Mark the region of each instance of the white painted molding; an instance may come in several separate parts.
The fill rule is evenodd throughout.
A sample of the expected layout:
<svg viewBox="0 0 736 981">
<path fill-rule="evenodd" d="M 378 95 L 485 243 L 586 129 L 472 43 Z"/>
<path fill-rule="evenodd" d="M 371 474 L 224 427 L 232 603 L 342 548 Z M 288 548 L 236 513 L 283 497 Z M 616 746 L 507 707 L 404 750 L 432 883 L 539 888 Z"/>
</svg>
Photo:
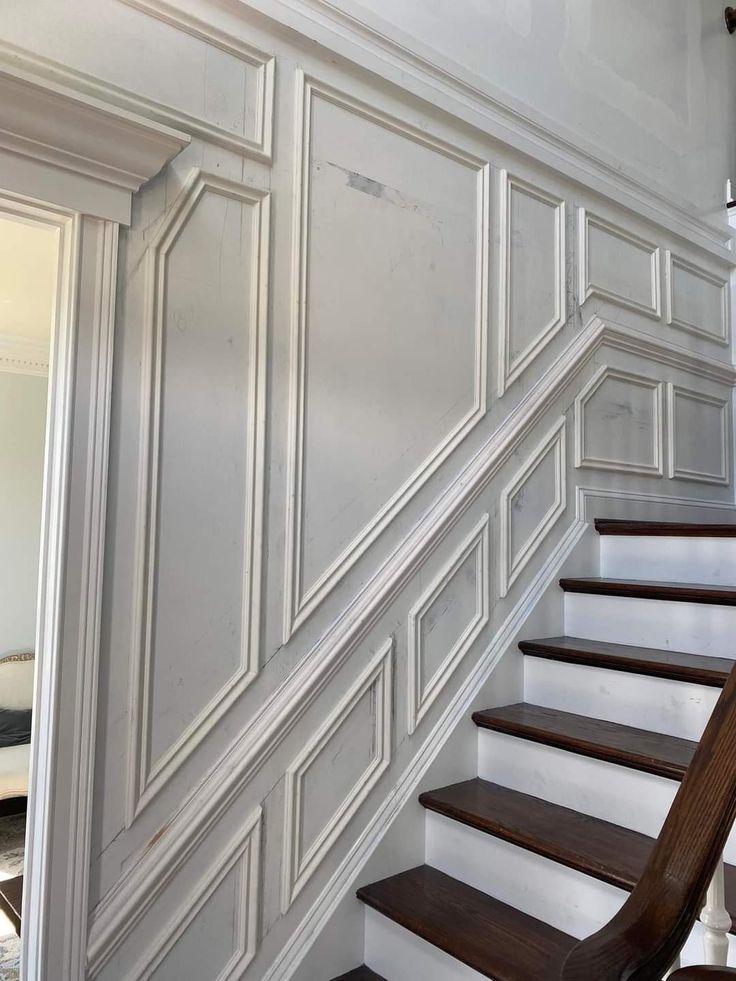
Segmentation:
<svg viewBox="0 0 736 981">
<path fill-rule="evenodd" d="M 448 533 L 554 402 L 604 345 L 694 373 L 732 387 L 736 382 L 736 367 L 628 327 L 594 318 L 575 336 L 443 494 L 357 596 L 345 612 L 303 658 L 252 719 L 235 744 L 211 768 L 175 816 L 164 825 L 153 844 L 130 856 L 129 866 L 92 913 L 89 949 L 90 974 L 97 974 L 154 903 L 175 868 L 185 861 L 197 844 L 304 715 L 382 613 L 408 583 L 429 554 Z"/>
<path fill-rule="evenodd" d="M 412 735 L 488 622 L 490 615 L 490 541 L 489 514 L 484 514 L 481 520 L 460 545 L 408 613 L 408 677 L 407 682 L 408 732 Z M 472 555 L 475 555 L 476 572 L 475 611 L 431 677 L 425 682 L 423 676 L 422 621 L 437 599 Z"/>
<path fill-rule="evenodd" d="M 103 90 L 94 95 L 73 86 L 71 77 L 59 81 L 34 72 L 36 60 L 0 49 L 0 158 L 3 174 L 3 189 L 15 193 L 44 198 L 69 208 L 127 224 L 130 220 L 130 197 L 189 142 L 189 136 L 172 128 L 118 107 L 105 99 Z"/>
<path fill-rule="evenodd" d="M 667 324 L 726 347 L 730 345 L 730 291 L 728 279 L 717 275 L 711 271 L 677 256 L 670 250 L 666 250 L 666 318 Z M 676 301 L 674 293 L 674 271 L 677 267 L 719 289 L 721 293 L 721 303 L 720 322 L 715 330 L 709 330 L 705 325 L 693 323 L 678 317 L 674 313 Z"/>
<path fill-rule="evenodd" d="M 578 208 L 578 285 L 579 301 L 581 305 L 591 297 L 598 297 L 657 320 L 661 319 L 661 295 L 660 250 L 656 244 L 638 236 L 621 227 L 591 213 L 584 208 Z M 650 276 L 650 303 L 644 303 L 637 301 L 611 290 L 592 280 L 590 272 L 589 237 L 591 228 L 596 228 L 605 233 L 649 254 Z"/>
<path fill-rule="evenodd" d="M 33 341 L 23 336 L 7 334 L 0 334 L 0 371 L 46 377 L 49 371 L 49 344 L 39 341 Z"/>
<path fill-rule="evenodd" d="M 158 935 L 153 949 L 149 950 L 126 977 L 126 981 L 148 981 L 176 945 L 216 891 L 230 873 L 237 870 L 238 884 L 234 891 L 236 904 L 233 913 L 236 941 L 230 958 L 222 970 L 213 981 L 238 981 L 256 954 L 260 908 L 260 870 L 262 810 L 259 806 L 245 822 L 191 893 L 186 896 L 174 915 Z"/>
<path fill-rule="evenodd" d="M 121 0 L 128 6 L 139 10 L 193 37 L 197 38 L 255 69 L 255 78 L 252 86 L 255 96 L 252 112 L 255 123 L 253 135 L 241 134 L 216 125 L 205 119 L 118 89 L 119 98 L 137 104 L 139 110 L 153 118 L 159 118 L 207 141 L 264 162 L 271 162 L 273 150 L 274 91 L 275 58 L 216 26 L 211 16 L 202 18 L 189 14 L 166 0 Z"/>
<path fill-rule="evenodd" d="M 668 477 L 710 484 L 729 486 L 731 478 L 731 422 L 732 408 L 730 400 L 691 390 L 670 382 L 667 387 L 668 407 L 667 419 L 668 441 Z M 721 415 L 720 465 L 717 471 L 705 472 L 678 466 L 677 459 L 676 403 L 679 398 L 697 404 L 711 406 L 719 410 Z M 697 430 L 689 438 L 698 440 L 699 434 Z"/>
<path fill-rule="evenodd" d="M 393 638 L 389 638 L 382 646 L 356 681 L 288 768 L 285 777 L 285 808 L 282 869 L 282 912 L 286 913 L 297 896 L 390 764 L 391 756 Z M 310 768 L 362 699 L 371 692 L 374 715 L 371 735 L 372 757 L 347 794 L 306 851 L 302 849 L 303 807 L 303 781 Z"/>
<path fill-rule="evenodd" d="M 131 657 L 130 711 L 131 755 L 128 777 L 128 825 L 173 776 L 255 678 L 259 667 L 262 517 L 263 511 L 265 434 L 266 338 L 268 313 L 269 193 L 195 169 L 170 209 L 148 252 L 148 293 L 141 392 L 140 469 L 136 544 L 135 619 Z M 162 405 L 166 259 L 204 195 L 214 193 L 255 209 L 250 278 L 253 291 L 249 311 L 252 333 L 250 340 L 247 421 L 246 432 L 247 476 L 243 571 L 241 663 L 208 704 L 204 705 L 174 743 L 160 758 L 152 761 L 150 735 L 154 586 L 157 545 L 157 500 L 160 462 L 160 421 Z"/>
<path fill-rule="evenodd" d="M 654 520 L 661 517 L 663 508 L 681 509 L 682 521 L 697 520 L 699 512 L 715 512 L 719 520 L 728 521 L 730 517 L 736 519 L 736 504 L 728 501 L 709 501 L 698 498 L 691 498 L 633 491 L 621 488 L 595 488 L 579 486 L 576 489 L 576 514 L 581 521 L 588 522 L 601 515 L 600 510 L 593 507 L 593 503 L 601 501 L 624 502 L 628 504 L 639 504 L 651 509 L 650 516 Z"/>
<path fill-rule="evenodd" d="M 527 462 L 504 489 L 500 497 L 499 508 L 501 542 L 500 547 L 500 596 L 505 597 L 514 583 L 565 510 L 567 502 L 566 481 L 566 420 L 563 416 L 542 440 Z M 514 553 L 512 537 L 513 499 L 531 477 L 537 468 L 550 454 L 554 454 L 554 486 L 550 505 L 524 543 Z"/>
<path fill-rule="evenodd" d="M 376 538 L 486 413 L 488 327 L 488 250 L 490 230 L 489 199 L 489 163 L 441 140 L 299 71 L 298 78 L 298 143 L 296 156 L 294 253 L 292 258 L 293 306 L 291 361 L 289 461 L 287 516 L 287 546 L 284 600 L 284 643 L 324 600 Z M 474 389 L 473 405 L 416 470 L 333 561 L 313 585 L 305 590 L 302 582 L 303 485 L 306 390 L 306 349 L 308 338 L 308 301 L 307 288 L 310 197 L 311 139 L 312 103 L 319 98 L 468 167 L 477 174 L 477 206 L 475 236 L 477 242 Z"/>
<path fill-rule="evenodd" d="M 603 365 L 576 397 L 574 405 L 575 439 L 575 467 L 612 471 L 661 477 L 664 475 L 663 385 L 661 381 L 638 374 L 613 368 Z M 652 423 L 653 451 L 651 464 L 639 463 L 607 457 L 591 455 L 586 445 L 585 434 L 585 412 L 587 404 L 608 378 L 618 380 L 652 392 Z"/>
<path fill-rule="evenodd" d="M 358 64 L 484 132 L 612 200 L 733 263 L 734 257 L 725 249 L 732 233 L 726 224 L 702 220 L 695 207 L 687 208 L 668 191 L 630 168 L 624 171 L 615 155 L 588 141 L 580 132 L 565 131 L 558 122 L 538 113 L 472 72 L 466 65 L 454 62 L 357 5 L 352 13 L 328 0 L 237 0 L 246 31 L 248 11 L 257 11 Z M 176 8 L 195 12 L 206 22 L 215 23 L 224 16 L 218 0 L 175 0 Z"/>
<path fill-rule="evenodd" d="M 499 309 L 500 339 L 498 393 L 501 398 L 507 389 L 527 368 L 562 329 L 566 319 L 566 228 L 564 200 L 531 183 L 509 174 L 505 169 L 500 174 L 500 210 Z M 539 328 L 534 337 L 518 355 L 512 357 L 511 344 L 512 322 L 513 312 L 511 307 L 512 245 L 513 234 L 511 208 L 511 196 L 515 190 L 555 209 L 555 224 L 553 261 L 555 272 L 555 310 L 550 320 Z"/>
</svg>

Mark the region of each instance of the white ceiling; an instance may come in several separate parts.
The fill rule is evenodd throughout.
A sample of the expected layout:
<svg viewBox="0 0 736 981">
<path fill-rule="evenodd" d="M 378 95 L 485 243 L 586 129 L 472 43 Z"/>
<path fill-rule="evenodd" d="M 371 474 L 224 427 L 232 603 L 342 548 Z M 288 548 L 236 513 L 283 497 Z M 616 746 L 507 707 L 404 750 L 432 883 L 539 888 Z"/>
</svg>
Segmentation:
<svg viewBox="0 0 736 981">
<path fill-rule="evenodd" d="M 52 229 L 0 215 L 0 336 L 17 338 L 40 345 L 49 343 L 56 287 L 57 253 L 57 233 Z"/>
</svg>

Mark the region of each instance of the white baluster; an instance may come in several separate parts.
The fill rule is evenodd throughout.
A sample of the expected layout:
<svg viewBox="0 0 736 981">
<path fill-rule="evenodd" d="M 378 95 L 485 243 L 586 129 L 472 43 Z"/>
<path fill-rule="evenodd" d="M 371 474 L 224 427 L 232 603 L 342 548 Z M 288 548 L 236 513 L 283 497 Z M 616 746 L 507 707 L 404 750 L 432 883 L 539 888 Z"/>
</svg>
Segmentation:
<svg viewBox="0 0 736 981">
<path fill-rule="evenodd" d="M 728 936 L 732 925 L 731 918 L 725 906 L 724 865 L 722 858 L 718 864 L 715 875 L 707 892 L 706 901 L 701 914 L 700 921 L 704 928 L 704 942 L 705 964 L 709 966 L 726 966 L 728 961 L 728 953 L 729 945 Z"/>
</svg>

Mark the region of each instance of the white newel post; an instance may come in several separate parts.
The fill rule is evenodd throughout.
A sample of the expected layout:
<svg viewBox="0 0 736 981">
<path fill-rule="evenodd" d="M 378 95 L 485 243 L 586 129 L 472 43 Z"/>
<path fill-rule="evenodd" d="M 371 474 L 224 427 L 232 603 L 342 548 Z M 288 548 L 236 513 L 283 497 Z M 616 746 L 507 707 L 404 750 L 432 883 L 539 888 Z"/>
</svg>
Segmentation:
<svg viewBox="0 0 736 981">
<path fill-rule="evenodd" d="M 728 936 L 732 925 L 730 916 L 725 906 L 724 863 L 722 857 L 718 864 L 716 872 L 707 892 L 706 901 L 701 914 L 700 921 L 704 928 L 704 944 L 705 964 L 709 966 L 727 966 L 729 943 Z"/>
</svg>

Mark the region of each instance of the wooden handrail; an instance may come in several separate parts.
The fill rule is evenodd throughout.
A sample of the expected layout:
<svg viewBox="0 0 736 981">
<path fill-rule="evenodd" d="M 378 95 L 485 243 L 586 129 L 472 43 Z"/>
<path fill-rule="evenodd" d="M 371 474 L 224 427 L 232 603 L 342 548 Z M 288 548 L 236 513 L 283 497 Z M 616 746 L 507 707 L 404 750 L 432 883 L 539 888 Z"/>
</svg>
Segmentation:
<svg viewBox="0 0 736 981">
<path fill-rule="evenodd" d="M 703 966 L 705 967 L 690 967 L 677 971 L 669 977 L 668 981 L 734 981 L 736 978 L 736 969 L 725 968 L 723 967 Z"/>
<path fill-rule="evenodd" d="M 566 960 L 561 973 L 561 981 L 660 981 L 677 957 L 700 912 L 708 886 L 714 874 L 736 814 L 736 671 L 735 667 L 731 672 L 695 753 L 640 880 L 619 913 L 600 931 L 576 945 Z"/>
</svg>

